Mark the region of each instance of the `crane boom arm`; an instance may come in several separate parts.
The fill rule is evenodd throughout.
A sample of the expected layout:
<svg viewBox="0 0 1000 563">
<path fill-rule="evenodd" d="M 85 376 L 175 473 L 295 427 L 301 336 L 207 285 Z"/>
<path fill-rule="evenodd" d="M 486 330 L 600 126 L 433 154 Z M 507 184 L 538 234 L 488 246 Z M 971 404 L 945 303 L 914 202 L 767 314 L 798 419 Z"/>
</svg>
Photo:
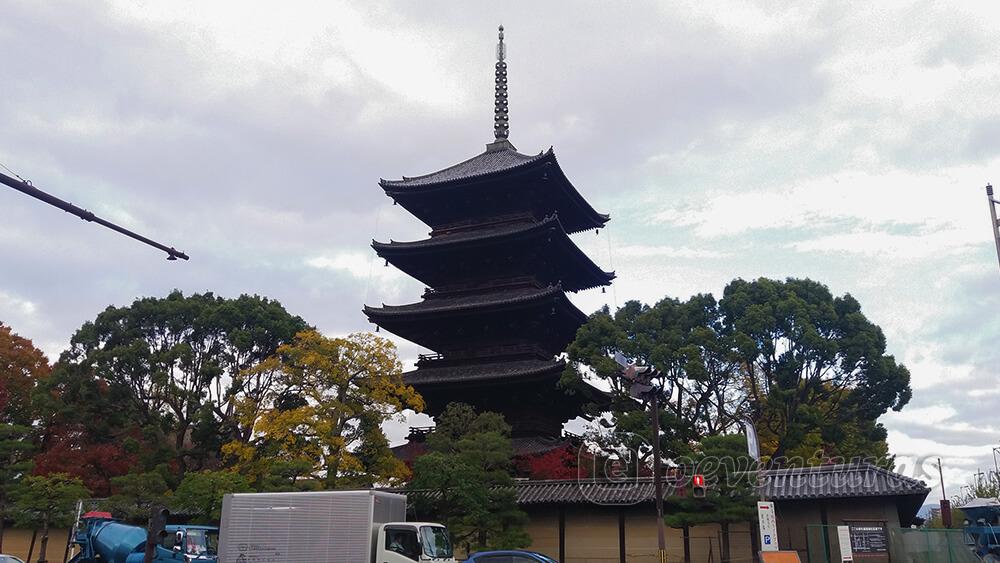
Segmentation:
<svg viewBox="0 0 1000 563">
<path fill-rule="evenodd" d="M 97 223 L 110 229 L 167 253 L 169 260 L 183 259 L 188 261 L 189 257 L 185 253 L 159 243 L 101 218 L 88 210 L 79 207 L 36 188 L 29 183 L 0 173 L 0 182 L 12 188 L 72 214 L 86 221 Z"/>
</svg>

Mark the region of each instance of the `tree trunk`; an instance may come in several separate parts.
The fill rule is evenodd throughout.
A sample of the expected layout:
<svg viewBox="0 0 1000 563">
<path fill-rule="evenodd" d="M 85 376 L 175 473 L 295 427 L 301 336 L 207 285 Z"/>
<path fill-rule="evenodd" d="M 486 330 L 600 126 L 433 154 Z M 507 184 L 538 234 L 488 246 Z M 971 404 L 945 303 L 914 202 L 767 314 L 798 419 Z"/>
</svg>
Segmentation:
<svg viewBox="0 0 1000 563">
<path fill-rule="evenodd" d="M 29 548 L 27 559 L 30 563 L 31 558 L 34 553 L 34 549 L 36 542 L 38 533 L 37 529 L 33 529 L 32 535 Z"/>
<path fill-rule="evenodd" d="M 691 563 L 691 556 L 690 533 L 690 525 L 684 525 L 682 530 L 683 536 L 683 541 L 684 563 Z"/>
<path fill-rule="evenodd" d="M 187 463 L 185 445 L 190 422 L 178 421 L 177 434 L 175 437 L 175 456 L 180 465 L 182 473 L 186 473 L 189 468 Z"/>
<path fill-rule="evenodd" d="M 3 551 L 3 538 L 5 530 L 4 520 L 6 513 L 5 506 L 5 502 L 0 498 L 0 553 L 4 552 Z"/>
<path fill-rule="evenodd" d="M 750 533 L 751 551 L 754 563 L 760 563 L 759 526 L 759 520 L 755 517 L 750 520 Z"/>
<path fill-rule="evenodd" d="M 723 563 L 729 563 L 730 559 L 730 525 L 727 521 L 721 524 L 722 535 L 721 546 L 721 558 Z"/>
<path fill-rule="evenodd" d="M 47 563 L 46 555 L 49 532 L 49 519 L 47 514 L 43 521 L 43 526 L 38 559 L 36 563 Z"/>
</svg>

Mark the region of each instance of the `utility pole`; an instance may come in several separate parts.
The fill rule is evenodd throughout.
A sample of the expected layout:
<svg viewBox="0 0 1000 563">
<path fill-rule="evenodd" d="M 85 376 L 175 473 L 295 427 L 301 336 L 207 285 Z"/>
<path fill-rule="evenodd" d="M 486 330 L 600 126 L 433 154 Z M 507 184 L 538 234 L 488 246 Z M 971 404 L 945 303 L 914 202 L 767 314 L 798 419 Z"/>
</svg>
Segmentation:
<svg viewBox="0 0 1000 563">
<path fill-rule="evenodd" d="M 940 502 L 940 507 L 942 523 L 946 529 L 951 528 L 952 526 L 952 518 L 950 502 L 946 495 L 942 466 L 940 458 L 937 458 L 942 495 L 942 499 Z"/>
<path fill-rule="evenodd" d="M 652 426 L 653 481 L 657 519 L 658 563 L 667 563 L 665 522 L 663 515 L 663 497 L 662 466 L 660 446 L 659 409 L 659 396 L 663 390 L 655 385 L 652 380 L 661 374 L 650 366 L 637 366 L 620 353 L 616 353 L 614 359 L 622 369 L 620 373 L 622 378 L 629 384 L 629 395 L 639 400 L 649 398 Z"/>
<path fill-rule="evenodd" d="M 171 247 L 166 246 L 101 218 L 93 213 L 47 193 L 35 187 L 29 182 L 20 177 L 14 178 L 0 173 L 0 182 L 14 189 L 72 214 L 86 221 L 96 223 L 167 253 L 167 260 L 190 259 L 186 254 Z"/>
<path fill-rule="evenodd" d="M 987 184 L 986 189 L 991 218 L 991 224 L 994 236 L 998 257 L 998 261 L 1000 261 L 1000 222 L 998 222 L 997 211 L 997 205 L 1000 205 L 1000 201 L 993 198 L 994 194 L 992 184 Z"/>
<path fill-rule="evenodd" d="M 663 497 L 662 468 L 660 450 L 660 438 L 658 408 L 658 397 L 661 390 L 654 388 L 651 394 L 651 410 L 653 434 L 653 471 L 654 489 L 657 518 L 657 531 L 659 563 L 667 563 L 665 541 L 665 524 L 663 512 Z"/>
</svg>

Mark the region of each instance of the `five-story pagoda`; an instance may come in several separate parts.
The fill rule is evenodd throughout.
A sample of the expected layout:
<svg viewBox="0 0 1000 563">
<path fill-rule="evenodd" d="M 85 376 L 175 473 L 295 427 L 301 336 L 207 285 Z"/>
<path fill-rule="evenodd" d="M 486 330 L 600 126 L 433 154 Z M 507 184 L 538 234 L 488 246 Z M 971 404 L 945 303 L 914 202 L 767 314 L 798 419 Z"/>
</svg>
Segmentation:
<svg viewBox="0 0 1000 563">
<path fill-rule="evenodd" d="M 551 149 L 533 156 L 519 153 L 508 139 L 507 75 L 502 25 L 496 63 L 495 139 L 482 154 L 429 175 L 379 182 L 387 195 L 431 228 L 430 237 L 416 242 L 372 242 L 377 255 L 428 286 L 419 303 L 363 309 L 372 323 L 433 351 L 434 355 L 421 355 L 415 369 L 403 377 L 425 397 L 428 415 L 437 415 L 452 401 L 466 402 L 478 410 L 503 413 L 516 438 L 559 438 L 563 423 L 583 413 L 585 404 L 605 401 L 601 391 L 584 384 L 567 391 L 558 384 L 566 364 L 558 358 L 587 317 L 569 301 L 565 293 L 609 285 L 615 274 L 600 270 L 569 238 L 569 234 L 601 228 L 610 218 L 595 211 L 566 178 Z"/>
</svg>

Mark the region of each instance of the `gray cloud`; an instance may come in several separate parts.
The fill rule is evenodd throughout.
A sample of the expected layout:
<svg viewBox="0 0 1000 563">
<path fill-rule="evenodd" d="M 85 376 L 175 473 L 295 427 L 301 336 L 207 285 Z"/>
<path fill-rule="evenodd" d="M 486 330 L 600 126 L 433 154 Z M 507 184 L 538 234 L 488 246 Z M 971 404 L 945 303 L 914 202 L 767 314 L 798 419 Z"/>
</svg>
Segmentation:
<svg viewBox="0 0 1000 563">
<path fill-rule="evenodd" d="M 983 202 L 956 187 L 986 175 L 996 158 L 998 110 L 990 109 L 1000 79 L 989 70 L 998 53 L 983 16 L 924 4 L 868 11 L 835 3 L 806 9 L 635 2 L 612 9 L 599 2 L 483 6 L 476 10 L 449 2 L 372 2 L 362 14 L 336 3 L 271 13 L 276 22 L 250 20 L 267 5 L 222 22 L 187 13 L 159 19 L 156 5 L 134 13 L 114 3 L 70 2 L 52 5 L 6 2 L 0 26 L 0 63 L 5 72 L 0 118 L 5 127 L 0 160 L 45 189 L 191 254 L 190 263 L 168 263 L 156 252 L 8 190 L 0 192 L 0 318 L 55 353 L 78 326 L 107 306 L 171 290 L 267 294 L 329 333 L 369 329 L 360 311 L 363 302 L 404 302 L 418 297 L 421 285 L 371 262 L 370 238 L 406 240 L 423 237 L 427 229 L 383 197 L 377 179 L 425 173 L 468 158 L 491 140 L 493 32 L 501 20 L 508 28 L 513 142 L 525 153 L 555 146 L 564 170 L 596 207 L 614 216 L 607 236 L 577 239 L 601 265 L 619 271 L 614 292 L 575 296 L 585 310 L 634 298 L 646 301 L 720 289 L 733 278 L 808 276 L 859 297 L 870 317 L 886 328 L 892 352 L 913 366 L 916 380 L 931 383 L 915 393 L 912 409 L 949 404 L 973 428 L 987 428 L 995 417 L 991 401 L 942 380 L 931 369 L 965 370 L 984 381 L 995 380 L 997 323 L 997 277 L 984 223 L 981 246 L 965 230 L 950 238 L 956 224 L 983 224 Z M 861 233 L 850 244 L 886 235 L 926 235 L 942 229 L 941 253 L 847 248 L 834 235 Z M 989 430 L 966 432 L 893 419 L 889 427 L 914 439 L 987 448 Z M 903 206 L 907 197 L 884 195 L 901 179 L 928 178 L 924 206 Z M 697 212 L 721 226 L 755 214 L 761 227 L 700 233 Z M 337 18 L 355 17 L 363 38 L 352 37 Z M 242 43 L 222 35 L 246 28 L 260 34 Z M 649 217 L 668 208 L 677 211 L 671 220 L 651 223 Z M 755 202 L 791 202 L 787 209 L 757 209 Z M 403 356 L 412 359 L 418 348 L 401 342 Z M 890 239 L 924 245 L 928 239 Z"/>
</svg>

